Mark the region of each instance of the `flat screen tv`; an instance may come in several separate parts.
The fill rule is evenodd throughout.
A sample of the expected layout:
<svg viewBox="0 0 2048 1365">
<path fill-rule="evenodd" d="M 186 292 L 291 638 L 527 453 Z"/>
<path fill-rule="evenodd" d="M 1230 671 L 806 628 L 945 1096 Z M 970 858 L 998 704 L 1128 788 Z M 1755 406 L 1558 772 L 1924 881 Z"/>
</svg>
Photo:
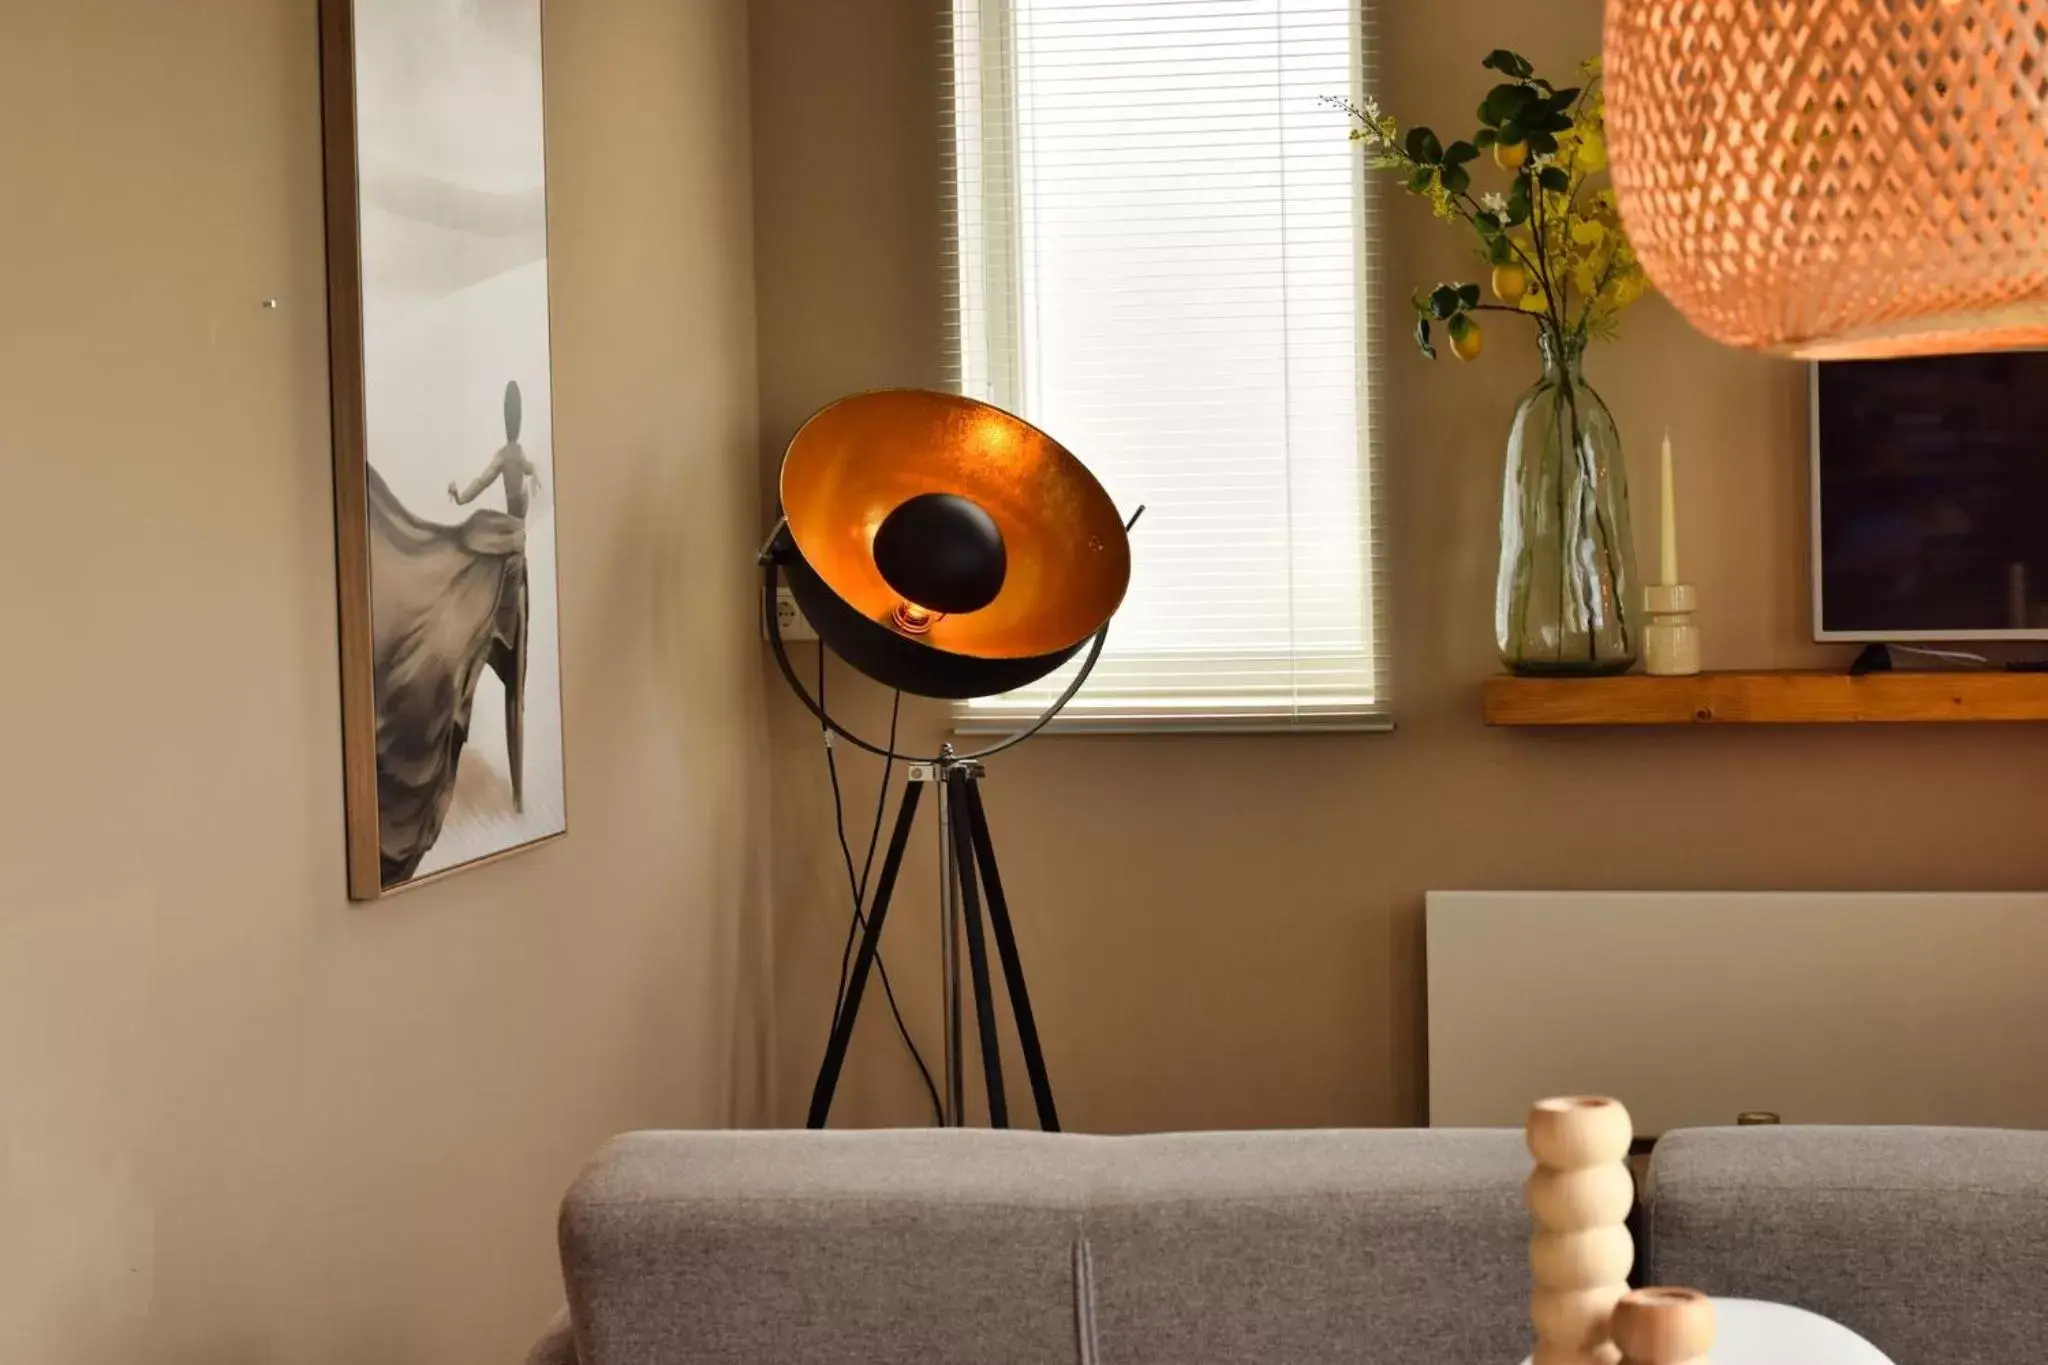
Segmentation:
<svg viewBox="0 0 2048 1365">
<path fill-rule="evenodd" d="M 1906 360 L 1822 363 L 1813 368 L 1812 425 L 1813 578 L 1816 637 L 1823 640 L 1944 641 L 2048 638 L 2048 352 L 2019 352 Z"/>
</svg>

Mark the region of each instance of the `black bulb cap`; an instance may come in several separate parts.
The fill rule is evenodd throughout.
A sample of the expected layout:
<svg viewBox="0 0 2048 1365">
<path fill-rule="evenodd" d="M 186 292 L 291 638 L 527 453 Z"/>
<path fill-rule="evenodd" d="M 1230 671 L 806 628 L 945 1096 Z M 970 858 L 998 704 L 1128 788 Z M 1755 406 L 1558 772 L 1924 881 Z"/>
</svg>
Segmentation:
<svg viewBox="0 0 2048 1365">
<path fill-rule="evenodd" d="M 876 565 L 885 581 L 910 604 L 949 615 L 975 612 L 991 604 L 1001 591 L 1008 570 L 1004 539 L 993 517 L 975 501 L 950 493 L 927 493 L 908 499 L 888 514 L 877 531 L 873 546 Z"/>
</svg>

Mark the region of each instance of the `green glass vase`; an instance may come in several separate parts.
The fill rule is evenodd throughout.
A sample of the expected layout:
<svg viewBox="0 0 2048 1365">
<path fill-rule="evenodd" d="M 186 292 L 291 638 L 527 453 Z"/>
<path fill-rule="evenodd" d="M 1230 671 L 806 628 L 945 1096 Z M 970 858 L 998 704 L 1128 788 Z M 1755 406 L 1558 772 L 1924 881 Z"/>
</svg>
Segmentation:
<svg viewBox="0 0 2048 1365">
<path fill-rule="evenodd" d="M 1506 454 L 1496 601 L 1496 637 L 1502 663 L 1514 674 L 1536 676 L 1595 676 L 1627 672 L 1637 661 L 1641 642 L 1639 589 L 1621 443 L 1610 412 L 1582 375 L 1583 343 L 1545 328 L 1541 341 L 1543 376 L 1516 407 Z"/>
</svg>

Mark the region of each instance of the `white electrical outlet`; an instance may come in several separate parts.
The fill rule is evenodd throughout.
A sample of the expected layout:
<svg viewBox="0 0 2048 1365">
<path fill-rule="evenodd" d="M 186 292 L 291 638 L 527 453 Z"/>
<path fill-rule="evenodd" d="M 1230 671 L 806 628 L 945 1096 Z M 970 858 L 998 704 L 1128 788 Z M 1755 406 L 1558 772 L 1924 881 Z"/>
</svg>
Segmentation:
<svg viewBox="0 0 2048 1365">
<path fill-rule="evenodd" d="M 778 589 L 776 602 L 778 631 L 786 642 L 815 642 L 818 638 L 817 633 L 798 606 L 792 590 L 785 586 Z"/>
</svg>

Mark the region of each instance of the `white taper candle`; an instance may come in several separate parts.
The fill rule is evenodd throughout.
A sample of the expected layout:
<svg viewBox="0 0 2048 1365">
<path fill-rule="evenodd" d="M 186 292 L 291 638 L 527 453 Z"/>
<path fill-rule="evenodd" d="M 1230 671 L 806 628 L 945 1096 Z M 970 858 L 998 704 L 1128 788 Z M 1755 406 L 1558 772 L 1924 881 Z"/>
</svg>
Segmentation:
<svg viewBox="0 0 2048 1365">
<path fill-rule="evenodd" d="M 1661 524 L 1660 547 L 1660 584 L 1671 585 L 1680 583 L 1677 555 L 1675 499 L 1673 468 L 1673 452 L 1669 429 L 1664 434 L 1661 456 Z"/>
</svg>

